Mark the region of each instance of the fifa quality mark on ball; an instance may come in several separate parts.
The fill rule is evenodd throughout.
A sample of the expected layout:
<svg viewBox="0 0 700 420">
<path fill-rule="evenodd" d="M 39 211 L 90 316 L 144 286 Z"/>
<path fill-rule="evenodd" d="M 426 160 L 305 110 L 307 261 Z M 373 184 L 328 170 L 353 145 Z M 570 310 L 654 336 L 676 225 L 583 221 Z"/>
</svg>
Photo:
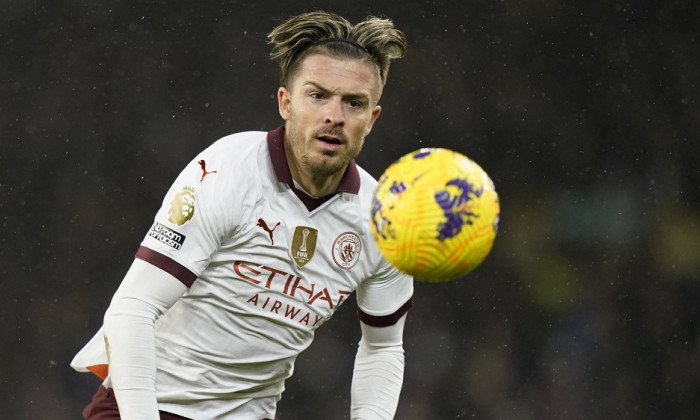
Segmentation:
<svg viewBox="0 0 700 420">
<path fill-rule="evenodd" d="M 478 198 L 483 194 L 483 188 L 475 188 L 474 185 L 463 179 L 454 179 L 447 182 L 445 186 L 455 186 L 459 188 L 460 192 L 454 196 L 445 190 L 437 191 L 434 196 L 437 203 L 443 211 L 446 221 L 438 225 L 438 234 L 437 239 L 444 240 L 458 235 L 465 224 L 470 225 L 474 224 L 474 219 L 480 216 L 471 210 L 470 202 L 472 195 Z"/>
</svg>

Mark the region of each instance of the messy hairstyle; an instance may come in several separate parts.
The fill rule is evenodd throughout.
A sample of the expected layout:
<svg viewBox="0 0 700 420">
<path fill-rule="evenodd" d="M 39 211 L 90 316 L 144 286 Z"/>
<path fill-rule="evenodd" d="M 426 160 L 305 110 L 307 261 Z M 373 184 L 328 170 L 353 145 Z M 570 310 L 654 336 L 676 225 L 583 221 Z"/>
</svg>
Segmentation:
<svg viewBox="0 0 700 420">
<path fill-rule="evenodd" d="M 273 45 L 270 56 L 279 66 L 280 85 L 285 87 L 304 56 L 312 52 L 318 52 L 336 57 L 365 60 L 378 68 L 382 86 L 385 84 L 391 60 L 402 58 L 406 51 L 406 40 L 404 34 L 395 28 L 391 20 L 370 16 L 354 26 L 346 19 L 336 14 L 320 11 L 306 13 L 290 18 L 272 30 L 268 35 L 268 42 Z"/>
</svg>

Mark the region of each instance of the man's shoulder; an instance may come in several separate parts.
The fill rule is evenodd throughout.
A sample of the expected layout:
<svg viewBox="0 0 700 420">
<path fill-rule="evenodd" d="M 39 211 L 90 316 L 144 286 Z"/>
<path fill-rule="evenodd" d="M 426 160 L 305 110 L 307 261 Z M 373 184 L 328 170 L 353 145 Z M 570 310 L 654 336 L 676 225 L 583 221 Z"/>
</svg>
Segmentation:
<svg viewBox="0 0 700 420">
<path fill-rule="evenodd" d="M 215 141 L 208 147 L 200 153 L 198 159 L 202 159 L 234 170 L 233 173 L 237 173 L 237 177 L 250 172 L 251 168 L 260 168 L 268 165 L 270 160 L 267 144 L 267 132 L 261 131 L 247 131 L 232 134 L 222 137 Z"/>
<path fill-rule="evenodd" d="M 266 140 L 268 132 L 258 131 L 249 131 L 226 135 L 213 142 L 196 156 L 185 171 L 188 175 L 184 176 L 187 182 L 193 182 L 200 186 L 201 191 L 210 191 L 214 194 L 223 194 L 227 192 L 234 192 L 258 186 L 265 174 L 271 174 L 271 164 Z"/>
<path fill-rule="evenodd" d="M 358 195 L 363 196 L 371 196 L 376 188 L 378 181 L 368 172 L 360 166 L 356 164 L 356 166 L 360 180 L 360 190 Z"/>
<path fill-rule="evenodd" d="M 214 150 L 218 153 L 229 153 L 233 155 L 238 155 L 240 152 L 250 150 L 255 150 L 265 146 L 268 132 L 263 131 L 245 131 L 231 134 L 224 136 L 213 142 L 207 149 L 210 150 Z"/>
</svg>

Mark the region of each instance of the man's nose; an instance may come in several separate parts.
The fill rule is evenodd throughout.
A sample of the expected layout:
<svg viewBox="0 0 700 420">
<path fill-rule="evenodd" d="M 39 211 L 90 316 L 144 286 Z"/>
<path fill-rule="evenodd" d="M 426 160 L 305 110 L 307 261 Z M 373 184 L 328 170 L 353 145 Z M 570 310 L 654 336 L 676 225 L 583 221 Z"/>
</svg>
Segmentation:
<svg viewBox="0 0 700 420">
<path fill-rule="evenodd" d="M 324 110 L 325 112 L 325 122 L 332 125 L 344 124 L 344 111 L 342 101 L 334 98 L 328 102 Z"/>
</svg>

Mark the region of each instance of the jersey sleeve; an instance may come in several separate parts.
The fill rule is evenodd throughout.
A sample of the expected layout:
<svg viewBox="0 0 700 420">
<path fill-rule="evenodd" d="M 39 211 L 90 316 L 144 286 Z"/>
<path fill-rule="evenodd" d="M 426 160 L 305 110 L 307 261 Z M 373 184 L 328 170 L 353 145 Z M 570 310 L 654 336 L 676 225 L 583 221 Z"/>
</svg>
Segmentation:
<svg viewBox="0 0 700 420">
<path fill-rule="evenodd" d="M 375 275 L 359 284 L 357 290 L 358 316 L 362 322 L 371 326 L 382 327 L 393 325 L 413 306 L 413 278 L 398 271 L 383 259 Z"/>
<path fill-rule="evenodd" d="M 240 175 L 235 172 L 238 166 L 233 162 L 227 160 L 220 144 L 215 143 L 190 162 L 179 175 L 166 194 L 161 207 L 155 215 L 154 221 L 137 252 L 136 257 L 147 261 L 170 273 L 189 287 L 204 270 L 224 239 L 239 224 L 241 199 L 246 193 L 246 182 L 237 179 Z"/>
</svg>

